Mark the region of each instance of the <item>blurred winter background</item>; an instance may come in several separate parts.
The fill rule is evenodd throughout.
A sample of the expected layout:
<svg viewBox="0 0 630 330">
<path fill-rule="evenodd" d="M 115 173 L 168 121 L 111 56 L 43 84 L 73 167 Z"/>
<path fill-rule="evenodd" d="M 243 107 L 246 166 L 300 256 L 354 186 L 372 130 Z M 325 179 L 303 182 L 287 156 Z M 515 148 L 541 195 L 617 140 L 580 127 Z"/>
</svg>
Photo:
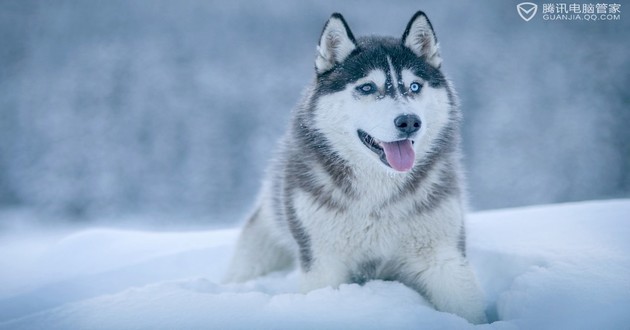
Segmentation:
<svg viewBox="0 0 630 330">
<path fill-rule="evenodd" d="M 324 22 L 334 10 L 344 14 L 355 35 L 382 34 L 399 36 L 415 11 L 422 8 L 432 21 L 441 44 L 445 70 L 459 91 L 465 121 L 463 125 L 465 161 L 468 174 L 471 209 L 477 210 L 556 202 L 630 197 L 630 48 L 628 7 L 622 6 L 620 21 L 544 21 L 539 17 L 526 23 L 516 14 L 515 2 L 502 0 L 449 2 L 431 1 L 181 1 L 154 0 L 62 1 L 1 0 L 0 5 L 0 222 L 0 230 L 24 221 L 125 224 L 126 219 L 141 219 L 162 226 L 208 226 L 240 223 L 254 201 L 271 150 L 287 124 L 290 112 L 305 85 L 312 80 L 315 46 Z"/>
</svg>

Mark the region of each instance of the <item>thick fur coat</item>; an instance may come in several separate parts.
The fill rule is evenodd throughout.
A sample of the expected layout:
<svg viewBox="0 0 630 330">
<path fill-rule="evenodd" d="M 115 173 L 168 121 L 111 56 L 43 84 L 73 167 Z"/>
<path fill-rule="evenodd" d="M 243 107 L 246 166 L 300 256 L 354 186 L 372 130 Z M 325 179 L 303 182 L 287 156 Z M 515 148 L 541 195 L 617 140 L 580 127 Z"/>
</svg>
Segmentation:
<svg viewBox="0 0 630 330">
<path fill-rule="evenodd" d="M 243 230 L 227 277 L 228 281 L 241 282 L 298 264 L 302 274 L 303 291 L 350 282 L 361 283 L 374 279 L 399 281 L 419 292 L 439 310 L 457 314 L 474 323 L 485 322 L 482 294 L 466 258 L 462 176 L 460 166 L 459 136 L 460 114 L 453 89 L 441 70 L 441 59 L 436 37 L 425 13 L 419 12 L 413 16 L 401 38 L 370 36 L 356 39 L 341 14 L 333 14 L 326 24 L 319 41 L 315 63 L 316 77 L 294 112 L 289 130 L 280 143 L 277 153 L 269 169 L 255 210 Z"/>
</svg>

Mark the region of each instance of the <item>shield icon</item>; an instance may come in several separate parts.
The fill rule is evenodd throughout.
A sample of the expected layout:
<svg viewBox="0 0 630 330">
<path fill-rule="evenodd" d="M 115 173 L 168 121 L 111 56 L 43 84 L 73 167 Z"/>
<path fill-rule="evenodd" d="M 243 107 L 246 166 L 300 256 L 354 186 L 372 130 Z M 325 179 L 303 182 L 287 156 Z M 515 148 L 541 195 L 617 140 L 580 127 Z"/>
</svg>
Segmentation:
<svg viewBox="0 0 630 330">
<path fill-rule="evenodd" d="M 526 21 L 530 21 L 535 15 L 537 11 L 537 4 L 536 4 L 529 2 L 522 2 L 524 3 L 519 3 L 517 6 L 517 11 L 519 15 L 522 19 Z"/>
</svg>

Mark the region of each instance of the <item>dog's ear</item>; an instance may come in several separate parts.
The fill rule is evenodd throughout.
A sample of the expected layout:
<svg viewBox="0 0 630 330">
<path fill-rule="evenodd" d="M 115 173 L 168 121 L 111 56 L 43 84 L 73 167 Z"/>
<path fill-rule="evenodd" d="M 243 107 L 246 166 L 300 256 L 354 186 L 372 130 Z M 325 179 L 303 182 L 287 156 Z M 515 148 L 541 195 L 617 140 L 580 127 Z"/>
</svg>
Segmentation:
<svg viewBox="0 0 630 330">
<path fill-rule="evenodd" d="M 318 52 L 315 64 L 316 69 L 319 74 L 323 73 L 331 69 L 335 65 L 344 61 L 356 48 L 356 42 L 352 33 L 342 15 L 338 13 L 334 13 L 327 22 L 321 35 L 317 48 Z"/>
<path fill-rule="evenodd" d="M 402 41 L 403 45 L 409 48 L 419 57 L 424 57 L 425 61 L 436 68 L 440 68 L 442 60 L 439 53 L 439 48 L 433 28 L 430 22 L 424 12 L 418 11 L 410 20 L 402 37 Z"/>
</svg>

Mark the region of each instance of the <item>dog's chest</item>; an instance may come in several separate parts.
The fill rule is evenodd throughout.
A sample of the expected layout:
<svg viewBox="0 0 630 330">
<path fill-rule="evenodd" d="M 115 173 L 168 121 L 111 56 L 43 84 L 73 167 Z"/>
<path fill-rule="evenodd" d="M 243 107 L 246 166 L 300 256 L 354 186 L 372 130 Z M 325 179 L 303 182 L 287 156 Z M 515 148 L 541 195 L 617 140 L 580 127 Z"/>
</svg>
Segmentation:
<svg viewBox="0 0 630 330">
<path fill-rule="evenodd" d="M 297 215 L 306 231 L 309 235 L 314 248 L 337 251 L 336 253 L 367 255 L 380 255 L 384 257 L 394 254 L 413 236 L 422 235 L 416 223 L 421 219 L 413 218 L 410 214 L 412 207 L 403 202 L 392 206 L 382 202 L 382 198 L 371 200 L 367 199 L 361 200 L 344 200 L 342 210 L 319 206 L 314 197 L 304 192 L 297 192 L 294 197 L 294 204 Z"/>
</svg>

